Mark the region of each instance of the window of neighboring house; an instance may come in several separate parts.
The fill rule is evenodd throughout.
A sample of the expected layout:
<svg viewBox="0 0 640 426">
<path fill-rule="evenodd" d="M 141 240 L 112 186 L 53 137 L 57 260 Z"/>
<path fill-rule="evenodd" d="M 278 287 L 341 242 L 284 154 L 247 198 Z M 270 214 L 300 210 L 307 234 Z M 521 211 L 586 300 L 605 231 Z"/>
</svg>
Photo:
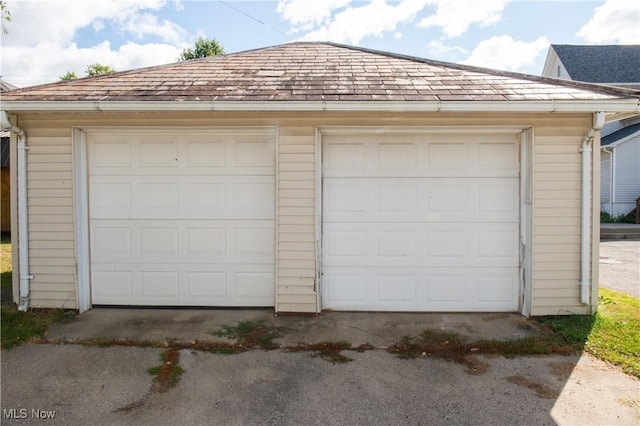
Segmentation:
<svg viewBox="0 0 640 426">
<path fill-rule="evenodd" d="M 561 74 L 560 69 L 560 65 L 558 65 L 557 68 L 557 77 L 560 77 L 560 72 Z"/>
</svg>

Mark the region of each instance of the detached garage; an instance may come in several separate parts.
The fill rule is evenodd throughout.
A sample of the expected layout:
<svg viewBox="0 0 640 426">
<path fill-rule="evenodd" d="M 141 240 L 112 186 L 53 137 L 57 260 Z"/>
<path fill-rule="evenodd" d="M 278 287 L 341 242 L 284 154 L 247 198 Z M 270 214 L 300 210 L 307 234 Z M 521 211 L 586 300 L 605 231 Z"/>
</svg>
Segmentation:
<svg viewBox="0 0 640 426">
<path fill-rule="evenodd" d="M 638 92 L 457 65 L 330 43 L 292 43 L 286 45 L 22 89 L 2 94 L 3 126 L 12 129 L 12 187 L 17 188 L 12 214 L 13 238 L 19 254 L 14 260 L 14 297 L 22 307 L 64 307 L 82 311 L 101 305 L 166 306 L 272 307 L 276 312 L 318 312 L 324 309 L 375 311 L 500 311 L 529 315 L 591 313 L 597 307 L 599 183 L 599 130 L 606 120 L 640 115 Z"/>
</svg>

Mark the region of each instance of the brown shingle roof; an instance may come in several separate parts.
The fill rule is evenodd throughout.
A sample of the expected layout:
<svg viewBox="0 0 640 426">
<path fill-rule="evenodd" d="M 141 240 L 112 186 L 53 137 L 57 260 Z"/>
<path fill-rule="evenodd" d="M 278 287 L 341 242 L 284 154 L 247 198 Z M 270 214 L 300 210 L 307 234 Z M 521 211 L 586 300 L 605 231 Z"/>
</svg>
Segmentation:
<svg viewBox="0 0 640 426">
<path fill-rule="evenodd" d="M 639 92 L 603 88 L 582 83 L 557 81 L 545 78 L 446 63 L 331 43 L 295 42 L 283 45 L 106 75 L 19 89 L 3 95 L 3 100 L 28 101 L 268 101 L 483 101 L 589 100 L 640 97 Z"/>
</svg>

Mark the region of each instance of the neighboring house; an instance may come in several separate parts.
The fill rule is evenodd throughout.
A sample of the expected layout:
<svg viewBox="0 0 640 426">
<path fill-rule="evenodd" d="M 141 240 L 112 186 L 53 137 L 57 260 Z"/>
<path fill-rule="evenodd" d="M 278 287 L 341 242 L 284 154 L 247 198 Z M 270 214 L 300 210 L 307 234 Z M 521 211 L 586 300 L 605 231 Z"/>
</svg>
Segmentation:
<svg viewBox="0 0 640 426">
<path fill-rule="evenodd" d="M 24 162 L 18 158 L 18 173 L 26 167 L 28 181 L 18 185 L 18 200 L 23 196 L 19 249 L 30 254 L 21 257 L 20 301 L 22 306 L 78 308 L 82 312 L 96 305 L 173 306 L 267 306 L 278 312 L 317 312 L 324 309 L 375 311 L 506 311 L 533 315 L 594 313 L 598 300 L 599 183 L 589 177 L 599 175 L 600 155 L 589 148 L 599 144 L 599 128 L 607 116 L 639 111 L 639 96 L 634 92 L 434 61 L 330 43 L 297 43 L 15 90 L 2 98 L 1 108 L 13 122 L 15 138 L 29 146 Z"/>
<path fill-rule="evenodd" d="M 0 133 L 0 232 L 10 232 L 11 228 L 10 199 L 10 174 L 9 170 L 10 164 L 10 135 L 9 131 L 2 130 Z M 0 79 L 0 94 L 10 90 L 16 89 L 17 87 Z"/>
<path fill-rule="evenodd" d="M 543 76 L 622 87 L 633 89 L 640 89 L 640 45 L 560 45 L 552 44 L 549 49 L 542 73 Z"/>
<path fill-rule="evenodd" d="M 0 79 L 0 92 L 5 92 L 11 90 L 17 89 L 17 86 L 15 86 L 5 81 Z"/>
<path fill-rule="evenodd" d="M 551 45 L 544 65 L 543 76 L 635 89 L 640 89 L 640 45 Z M 622 114 L 615 117 L 602 129 L 601 158 L 601 209 L 614 216 L 627 214 L 635 210 L 635 201 L 640 195 L 640 184 L 638 172 L 640 168 L 640 139 L 636 131 L 640 117 L 636 114 Z M 627 129 L 630 125 L 634 129 Z"/>
<path fill-rule="evenodd" d="M 640 194 L 640 122 L 623 128 L 602 138 L 601 143 L 601 192 L 600 197 L 602 210 L 615 216 L 626 215 L 636 208 L 636 201 Z"/>
<path fill-rule="evenodd" d="M 10 194 L 10 173 L 9 169 L 10 157 L 10 132 L 2 130 L 0 133 L 0 232 L 11 232 L 11 220 L 10 207 L 11 203 Z"/>
</svg>

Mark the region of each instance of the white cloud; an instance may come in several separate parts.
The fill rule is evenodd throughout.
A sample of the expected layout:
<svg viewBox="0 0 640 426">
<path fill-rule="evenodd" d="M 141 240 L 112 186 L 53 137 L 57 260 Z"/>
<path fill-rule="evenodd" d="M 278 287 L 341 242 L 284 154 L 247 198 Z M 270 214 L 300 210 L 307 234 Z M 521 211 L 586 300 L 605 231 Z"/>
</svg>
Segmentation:
<svg viewBox="0 0 640 426">
<path fill-rule="evenodd" d="M 323 23 L 326 19 L 330 17 L 334 10 L 342 8 L 349 4 L 353 0 L 279 0 L 276 10 L 283 18 L 291 23 L 294 27 L 293 31 L 296 32 L 300 30 L 307 30 Z"/>
<path fill-rule="evenodd" d="M 364 37 L 381 37 L 383 33 L 395 31 L 398 24 L 412 21 L 417 13 L 425 7 L 429 0 L 405 0 L 393 5 L 388 4 L 385 0 L 371 0 L 367 5 L 356 7 L 350 7 L 336 14 L 322 26 L 306 34 L 302 38 L 306 40 L 329 40 L 339 42 L 346 42 L 357 45 Z"/>
<path fill-rule="evenodd" d="M 98 1 L 78 0 L 17 0 L 9 4 L 12 19 L 8 26 L 9 33 L 2 38 L 2 57 L 0 74 L 8 81 L 18 86 L 23 86 L 57 81 L 60 76 L 70 70 L 83 77 L 87 65 L 96 62 L 112 66 L 118 70 L 122 70 L 176 61 L 182 48 L 189 43 L 189 34 L 178 25 L 167 20 L 161 20 L 154 14 L 168 4 L 179 10 L 181 3 L 175 0 L 102 0 Z M 106 28 L 113 33 L 117 32 L 136 37 L 138 44 L 130 41 L 116 48 L 106 41 L 89 46 L 79 47 L 75 38 L 79 30 L 86 28 L 97 32 Z M 149 42 L 145 42 L 146 37 L 153 37 Z"/>
<path fill-rule="evenodd" d="M 74 43 L 62 45 L 56 42 L 44 42 L 32 47 L 17 47 L 13 46 L 3 48 L 3 56 L 11 57 L 13 61 L 4 63 L 4 72 L 6 72 L 6 80 L 19 87 L 56 81 L 68 71 L 73 71 L 80 77 L 84 76 L 87 65 L 93 63 L 99 63 L 109 65 L 120 71 L 158 64 L 175 62 L 179 56 L 180 48 L 175 46 L 159 43 L 140 44 L 129 42 L 115 49 L 106 41 L 88 48 L 80 48 Z M 21 70 L 30 70 L 26 74 Z M 49 52 L 42 56 L 43 51 Z"/>
<path fill-rule="evenodd" d="M 149 13 L 137 13 L 127 19 L 127 22 L 123 24 L 123 29 L 135 35 L 139 38 L 147 36 L 157 36 L 163 41 L 171 43 L 178 44 L 184 41 L 186 37 L 187 32 L 178 25 L 167 20 L 159 22 L 158 17 Z"/>
<path fill-rule="evenodd" d="M 482 26 L 487 26 L 496 23 L 501 17 L 502 11 L 509 0 L 432 0 L 428 2 L 436 8 L 435 13 L 421 20 L 417 25 L 421 27 L 440 27 L 447 38 L 452 38 L 464 34 L 472 24 L 478 24 Z"/>
<path fill-rule="evenodd" d="M 380 37 L 387 32 L 393 35 L 399 24 L 411 23 L 420 18 L 417 25 L 424 28 L 433 27 L 440 28 L 447 39 L 464 34 L 472 24 L 483 26 L 492 25 L 500 19 L 505 6 L 510 0 L 369 0 L 365 1 L 347 0 L 279 0 L 276 10 L 293 27 L 289 30 L 293 33 L 303 33 L 301 38 L 305 40 L 327 40 L 357 44 L 365 37 Z"/>
<path fill-rule="evenodd" d="M 580 29 L 576 35 L 591 43 L 609 43 L 632 44 L 640 43 L 640 6 L 637 0 L 608 0 L 601 6 L 597 7 L 591 20 Z"/>
<path fill-rule="evenodd" d="M 529 43 L 512 39 L 511 37 L 504 35 L 490 38 L 479 43 L 468 58 L 461 63 L 497 69 L 516 71 L 523 71 L 534 64 L 537 56 L 546 51 L 550 43 L 546 37 L 540 37 L 534 41 Z"/>
<path fill-rule="evenodd" d="M 427 44 L 426 48 L 429 54 L 436 58 L 444 58 L 448 57 L 453 54 L 457 53 L 462 54 L 468 54 L 467 50 L 459 46 L 449 46 L 440 41 L 432 41 Z"/>
<path fill-rule="evenodd" d="M 19 44 L 32 46 L 44 40 L 64 42 L 71 42 L 76 33 L 80 29 L 90 26 L 96 29 L 112 26 L 117 30 L 124 30 L 129 21 L 140 16 L 140 11 L 149 10 L 158 10 L 165 6 L 167 0 L 105 0 L 95 1 L 75 0 L 29 1 L 19 0 L 9 4 L 12 20 L 8 25 L 9 34 L 3 37 L 3 45 L 14 45 Z"/>
</svg>

